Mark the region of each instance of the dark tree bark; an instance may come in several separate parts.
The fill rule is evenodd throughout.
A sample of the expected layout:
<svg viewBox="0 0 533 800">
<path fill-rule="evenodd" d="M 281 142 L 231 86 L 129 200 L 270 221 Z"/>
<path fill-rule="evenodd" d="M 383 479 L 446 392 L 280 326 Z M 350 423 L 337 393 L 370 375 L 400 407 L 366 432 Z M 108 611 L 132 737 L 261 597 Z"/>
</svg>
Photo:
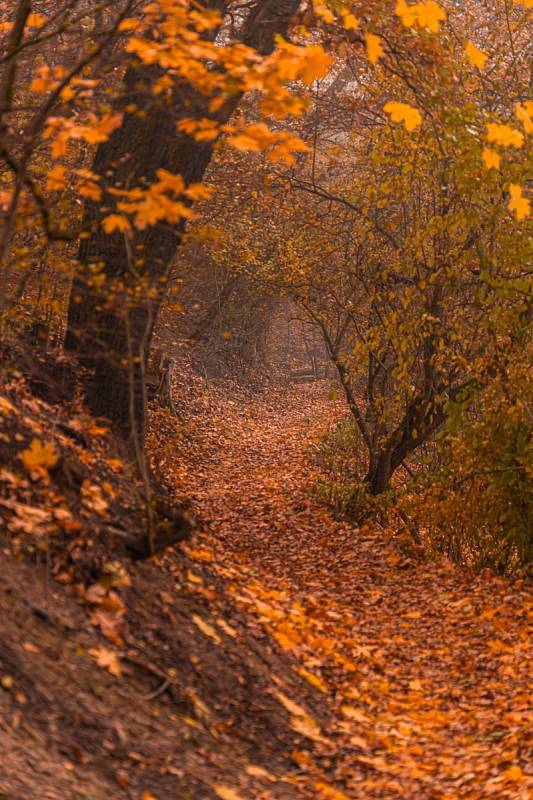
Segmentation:
<svg viewBox="0 0 533 800">
<path fill-rule="evenodd" d="M 214 117 L 208 110 L 208 99 L 183 82 L 175 87 L 172 103 L 164 104 L 151 93 L 151 86 L 161 74 L 160 67 L 137 64 L 129 68 L 124 79 L 124 91 L 116 103 L 117 110 L 124 110 L 122 125 L 97 150 L 92 168 L 100 177 L 104 193 L 101 203 L 88 202 L 84 219 L 90 233 L 81 241 L 79 253 L 80 269 L 72 284 L 65 348 L 76 353 L 91 373 L 87 388 L 88 403 L 94 414 L 109 417 L 116 431 L 127 440 L 134 435 L 141 443 L 144 436 L 146 406 L 144 378 L 154 326 L 165 291 L 170 267 L 183 234 L 183 227 L 162 222 L 144 230 L 135 232 L 131 243 L 120 233 L 105 235 L 100 223 L 114 205 L 110 188 L 150 185 L 160 168 L 181 175 L 186 184 L 201 181 L 212 156 L 213 142 L 198 142 L 175 128 L 181 118 Z M 259 0 L 243 25 L 240 40 L 267 56 L 274 48 L 275 34 L 285 34 L 301 0 Z M 236 94 L 228 100 L 215 117 L 222 122 L 228 121 L 242 98 Z M 224 11 L 226 4 L 223 0 L 214 0 L 205 4 Z M 103 285 L 93 277 L 99 269 L 106 279 Z M 142 298 L 132 300 L 132 290 L 141 288 Z"/>
</svg>

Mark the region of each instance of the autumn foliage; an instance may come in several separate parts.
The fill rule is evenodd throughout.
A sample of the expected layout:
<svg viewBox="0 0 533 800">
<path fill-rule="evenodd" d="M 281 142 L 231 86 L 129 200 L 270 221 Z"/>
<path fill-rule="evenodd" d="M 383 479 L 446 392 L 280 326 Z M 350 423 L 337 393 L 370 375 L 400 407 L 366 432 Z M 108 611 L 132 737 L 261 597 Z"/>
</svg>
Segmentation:
<svg viewBox="0 0 533 800">
<path fill-rule="evenodd" d="M 186 789 L 229 800 L 309 797 L 330 800 L 355 797 L 524 798 L 529 794 L 525 709 L 525 597 L 533 560 L 532 255 L 532 1 L 358 0 L 0 0 L 0 508 L 6 556 L 27 564 L 44 559 L 49 576 L 86 612 L 92 639 L 79 646 L 95 671 L 122 682 L 140 651 L 159 684 L 143 695 L 147 704 L 162 697 L 180 704 L 180 725 L 203 731 L 199 750 L 214 753 L 212 740 L 223 740 L 239 766 L 189 782 Z M 236 720 L 203 702 L 210 678 L 193 676 L 198 650 L 237 696 L 244 719 L 251 717 L 242 685 L 252 683 L 283 754 L 275 771 L 252 761 L 244 741 L 258 739 L 253 721 L 238 745 L 226 743 Z M 171 626 L 165 628 L 163 666 L 154 666 L 154 640 L 137 638 L 136 624 L 152 625 L 137 599 L 132 565 L 147 561 L 160 615 L 183 625 L 188 687 L 181 697 Z M 0 685 L 18 705 L 11 665 L 0 651 Z M 157 787 L 136 782 L 130 796 L 158 800 Z M 252 657 L 241 631 L 261 642 Z M 129 787 L 123 760 L 117 767 L 121 789 Z M 173 584 L 185 593 L 182 607 L 173 595 Z M 495 701 L 499 723 L 485 711 Z M 290 731 L 277 736 L 280 715 Z"/>
</svg>

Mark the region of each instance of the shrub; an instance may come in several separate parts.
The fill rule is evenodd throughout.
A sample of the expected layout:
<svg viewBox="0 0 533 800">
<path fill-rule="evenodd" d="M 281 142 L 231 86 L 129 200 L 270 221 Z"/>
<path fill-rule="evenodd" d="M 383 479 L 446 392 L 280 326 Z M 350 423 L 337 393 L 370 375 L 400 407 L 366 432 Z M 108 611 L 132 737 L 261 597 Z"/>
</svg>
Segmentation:
<svg viewBox="0 0 533 800">
<path fill-rule="evenodd" d="M 489 392 L 474 405 L 457 405 L 449 409 L 448 423 L 439 442 L 440 466 L 425 482 L 404 495 L 401 501 L 404 510 L 418 522 L 430 547 L 446 553 L 456 561 L 477 568 L 488 567 L 500 574 L 510 573 L 520 568 L 530 569 L 533 559 L 533 420 L 526 399 L 532 396 L 532 379 L 522 376 L 522 380 L 504 388 L 492 386 Z"/>
</svg>

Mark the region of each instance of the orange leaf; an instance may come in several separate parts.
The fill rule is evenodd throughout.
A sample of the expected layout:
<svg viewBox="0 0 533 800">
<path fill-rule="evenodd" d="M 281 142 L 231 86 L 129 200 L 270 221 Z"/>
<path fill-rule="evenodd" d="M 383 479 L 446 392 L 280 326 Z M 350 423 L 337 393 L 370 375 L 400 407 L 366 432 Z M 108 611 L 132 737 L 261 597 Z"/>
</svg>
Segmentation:
<svg viewBox="0 0 533 800">
<path fill-rule="evenodd" d="M 111 234 L 115 231 L 121 231 L 123 232 L 131 230 L 131 226 L 128 219 L 122 215 L 112 214 L 105 217 L 102 221 L 102 227 L 107 234 Z"/>
<path fill-rule="evenodd" d="M 38 439 L 32 439 L 30 447 L 20 453 L 20 457 L 23 462 L 25 467 L 30 471 L 37 468 L 49 469 L 55 466 L 59 459 L 59 455 L 53 443 L 42 444 Z"/>
<path fill-rule="evenodd" d="M 519 221 L 528 217 L 530 213 L 530 200 L 523 195 L 523 191 L 521 186 L 512 183 L 509 187 L 510 199 L 508 205 L 509 210 L 514 212 Z"/>
<path fill-rule="evenodd" d="M 394 101 L 389 101 L 384 107 L 385 112 L 390 115 L 392 122 L 403 122 L 406 130 L 410 132 L 417 128 L 422 122 L 422 117 L 418 109 L 411 107 L 410 105 Z"/>
<path fill-rule="evenodd" d="M 95 648 L 91 648 L 88 653 L 95 658 L 99 667 L 106 669 L 113 675 L 119 678 L 122 674 L 122 670 L 119 658 L 116 653 L 102 646 Z"/>
<path fill-rule="evenodd" d="M 380 37 L 371 33 L 366 33 L 365 36 L 367 50 L 368 60 L 373 64 L 377 63 L 378 59 L 385 53 L 382 46 Z"/>
<path fill-rule="evenodd" d="M 487 60 L 487 55 L 477 48 L 472 42 L 468 42 L 466 46 L 466 54 L 471 64 L 481 70 L 483 69 Z"/>
<path fill-rule="evenodd" d="M 500 155 L 496 152 L 488 148 L 484 148 L 482 154 L 483 161 L 487 169 L 499 169 L 501 160 Z"/>
</svg>

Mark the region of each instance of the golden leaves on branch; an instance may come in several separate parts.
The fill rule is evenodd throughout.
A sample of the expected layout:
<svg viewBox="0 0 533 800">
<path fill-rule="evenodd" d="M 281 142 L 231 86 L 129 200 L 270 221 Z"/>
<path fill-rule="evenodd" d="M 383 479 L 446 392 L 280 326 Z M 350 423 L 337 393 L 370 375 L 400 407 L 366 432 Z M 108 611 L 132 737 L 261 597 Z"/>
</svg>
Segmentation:
<svg viewBox="0 0 533 800">
<path fill-rule="evenodd" d="M 98 117 L 93 113 L 89 111 L 87 124 L 78 124 L 76 120 L 65 117 L 51 117 L 47 120 L 47 124 L 43 134 L 45 139 L 51 140 L 51 153 L 53 158 L 59 158 L 66 155 L 70 140 L 83 140 L 89 144 L 98 144 L 108 139 L 109 135 L 121 125 L 123 117 L 122 113 L 109 113 Z"/>
<path fill-rule="evenodd" d="M 43 15 L 39 13 L 33 12 L 28 17 L 27 22 L 28 26 L 33 27 L 39 28 L 44 26 L 47 22 L 47 18 L 43 16 Z"/>
<path fill-rule="evenodd" d="M 47 176 L 47 180 L 46 187 L 48 191 L 60 191 L 66 188 L 66 168 L 62 165 L 58 164 L 50 170 Z"/>
<path fill-rule="evenodd" d="M 437 33 L 440 27 L 440 23 L 446 20 L 446 12 L 433 0 L 429 0 L 412 5 L 408 5 L 404 0 L 398 0 L 395 11 L 397 15 L 401 18 L 402 22 L 405 27 L 412 27 L 416 25 L 422 29 L 426 29 L 433 33 Z"/>
<path fill-rule="evenodd" d="M 106 234 L 110 234 L 116 232 L 127 232 L 131 230 L 131 226 L 129 220 L 125 216 L 117 214 L 111 214 L 102 219 L 102 226 Z"/>
<path fill-rule="evenodd" d="M 294 151 L 307 152 L 310 148 L 300 138 L 287 132 L 275 132 L 269 129 L 265 123 L 257 123 L 239 128 L 231 128 L 235 132 L 229 136 L 228 141 L 232 146 L 241 151 L 259 152 L 267 148 L 271 148 L 268 153 L 268 159 L 275 163 L 282 161 L 290 165 L 295 164 Z"/>
<path fill-rule="evenodd" d="M 524 137 L 522 133 L 514 128 L 507 124 L 489 123 L 487 125 L 487 141 L 504 147 L 508 147 L 512 146 L 520 149 L 524 143 Z"/>
<path fill-rule="evenodd" d="M 366 33 L 365 37 L 368 59 L 373 64 L 377 63 L 378 59 L 384 54 L 381 38 L 373 33 Z"/>
<path fill-rule="evenodd" d="M 421 125 L 422 121 L 422 116 L 419 110 L 407 104 L 390 100 L 384 107 L 385 112 L 390 116 L 392 121 L 398 123 L 404 122 L 403 123 L 407 131 L 411 132 Z"/>
<path fill-rule="evenodd" d="M 509 186 L 510 199 L 508 205 L 509 210 L 515 213 L 517 220 L 522 220 L 528 217 L 530 213 L 530 200 L 524 196 L 522 186 L 512 183 Z"/>
<path fill-rule="evenodd" d="M 202 182 L 186 185 L 181 175 L 171 173 L 164 169 L 159 169 L 156 174 L 156 181 L 144 189 L 138 187 L 128 190 L 112 188 L 109 193 L 121 199 L 117 202 L 117 213 L 108 214 L 101 222 L 105 233 L 128 232 L 134 227 L 141 230 L 154 225 L 163 220 L 171 224 L 178 223 L 184 219 L 192 219 L 196 216 L 189 206 L 191 201 L 207 199 L 211 194 L 211 188 Z"/>
<path fill-rule="evenodd" d="M 469 61 L 472 65 L 476 67 L 480 70 L 483 70 L 485 66 L 488 57 L 484 52 L 478 49 L 476 45 L 469 41 L 466 46 L 465 51 Z"/>
<path fill-rule="evenodd" d="M 343 23 L 343 27 L 347 30 L 357 30 L 359 27 L 359 22 L 357 18 L 350 12 L 343 8 L 341 10 L 341 14 Z"/>
<path fill-rule="evenodd" d="M 487 169 L 494 169 L 498 170 L 500 166 L 501 159 L 499 154 L 489 148 L 485 147 L 482 153 L 482 158 L 485 165 Z"/>
</svg>

